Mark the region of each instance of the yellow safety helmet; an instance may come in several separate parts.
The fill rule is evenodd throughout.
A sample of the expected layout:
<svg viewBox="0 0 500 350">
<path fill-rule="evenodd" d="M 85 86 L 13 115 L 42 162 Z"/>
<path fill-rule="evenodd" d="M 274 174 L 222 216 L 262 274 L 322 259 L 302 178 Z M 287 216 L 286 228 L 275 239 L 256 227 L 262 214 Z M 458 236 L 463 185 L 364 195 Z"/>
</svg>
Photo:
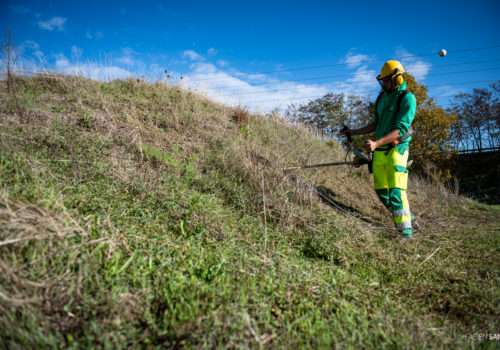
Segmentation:
<svg viewBox="0 0 500 350">
<path fill-rule="evenodd" d="M 381 85 L 384 79 L 391 78 L 391 80 L 395 78 L 396 78 L 396 83 L 399 87 L 404 81 L 404 80 L 402 75 L 405 71 L 403 67 L 400 62 L 391 60 L 386 62 L 383 66 L 381 70 L 380 75 L 377 76 L 377 79 Z"/>
</svg>

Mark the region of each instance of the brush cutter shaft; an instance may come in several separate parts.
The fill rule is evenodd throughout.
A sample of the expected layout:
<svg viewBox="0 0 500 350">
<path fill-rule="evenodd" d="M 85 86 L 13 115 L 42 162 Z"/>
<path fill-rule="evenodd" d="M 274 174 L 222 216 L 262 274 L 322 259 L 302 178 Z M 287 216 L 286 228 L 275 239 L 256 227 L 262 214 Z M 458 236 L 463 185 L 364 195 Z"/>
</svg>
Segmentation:
<svg viewBox="0 0 500 350">
<path fill-rule="evenodd" d="M 288 170 L 303 169 L 308 168 L 325 167 L 329 166 L 348 165 L 352 165 L 355 163 L 351 161 L 348 162 L 339 162 L 325 163 L 310 165 L 299 166 L 293 167 L 289 167 L 284 169 L 284 170 Z"/>
</svg>

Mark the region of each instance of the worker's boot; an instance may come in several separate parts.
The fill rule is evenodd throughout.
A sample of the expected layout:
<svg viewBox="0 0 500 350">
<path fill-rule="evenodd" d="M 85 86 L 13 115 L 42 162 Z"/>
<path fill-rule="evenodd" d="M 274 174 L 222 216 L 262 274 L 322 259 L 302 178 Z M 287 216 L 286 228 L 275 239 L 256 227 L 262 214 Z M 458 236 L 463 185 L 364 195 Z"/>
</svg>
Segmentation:
<svg viewBox="0 0 500 350">
<path fill-rule="evenodd" d="M 414 229 L 419 229 L 420 227 L 420 226 L 417 220 L 416 219 L 415 215 L 412 213 L 410 213 L 411 217 L 411 222 L 413 230 Z"/>
<path fill-rule="evenodd" d="M 412 238 L 412 228 L 408 228 L 410 229 L 406 229 L 399 231 L 401 234 L 401 238 L 405 238 L 404 239 L 408 238 Z"/>
</svg>

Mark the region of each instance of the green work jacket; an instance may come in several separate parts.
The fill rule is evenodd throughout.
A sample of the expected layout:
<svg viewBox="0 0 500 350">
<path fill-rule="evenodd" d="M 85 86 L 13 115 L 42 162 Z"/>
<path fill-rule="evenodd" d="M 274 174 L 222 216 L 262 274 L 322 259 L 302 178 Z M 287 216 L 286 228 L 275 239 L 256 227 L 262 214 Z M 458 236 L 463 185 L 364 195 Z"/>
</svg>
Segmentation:
<svg viewBox="0 0 500 350">
<path fill-rule="evenodd" d="M 384 92 L 380 99 L 377 106 L 378 116 L 374 113 L 373 121 L 376 126 L 375 131 L 375 139 L 378 140 L 393 130 L 397 129 L 402 137 L 409 129 L 414 118 L 416 110 L 416 101 L 415 96 L 411 93 L 406 94 L 401 103 L 398 115 L 395 115 L 396 107 L 398 98 L 402 91 L 407 90 L 407 83 L 403 81 L 403 84 L 395 91 L 391 93 Z M 401 155 L 404 151 L 410 149 L 408 145 L 412 138 L 411 136 L 396 146 Z"/>
</svg>

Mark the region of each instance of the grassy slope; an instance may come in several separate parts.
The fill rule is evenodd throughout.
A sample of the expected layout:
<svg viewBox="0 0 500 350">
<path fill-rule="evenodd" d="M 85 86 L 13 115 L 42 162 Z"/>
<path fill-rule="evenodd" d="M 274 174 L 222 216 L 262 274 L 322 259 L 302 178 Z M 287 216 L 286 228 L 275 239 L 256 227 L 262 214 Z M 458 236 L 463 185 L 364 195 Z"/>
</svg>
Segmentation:
<svg viewBox="0 0 500 350">
<path fill-rule="evenodd" d="M 302 171 L 286 174 L 281 170 L 285 165 L 341 160 L 343 152 L 277 120 L 250 115 L 249 125 L 237 126 L 231 119 L 233 111 L 177 88 L 146 84 L 133 80 L 104 83 L 77 78 L 50 76 L 15 80 L 14 92 L 9 94 L 3 81 L 0 90 L 0 241 L 24 239 L 0 246 L 0 338 L 5 346 L 106 347 L 271 347 L 275 348 L 328 347 L 460 348 L 474 345 L 463 336 L 472 333 L 499 333 L 499 208 L 484 206 L 449 193 L 438 186 L 412 179 L 410 200 L 424 227 L 410 242 L 402 243 L 391 228 L 390 216 L 373 195 L 369 173 L 344 167 Z M 317 195 L 317 187 L 331 201 L 362 219 L 355 219 L 324 203 Z M 483 342 L 486 347 L 499 343 Z"/>
</svg>

